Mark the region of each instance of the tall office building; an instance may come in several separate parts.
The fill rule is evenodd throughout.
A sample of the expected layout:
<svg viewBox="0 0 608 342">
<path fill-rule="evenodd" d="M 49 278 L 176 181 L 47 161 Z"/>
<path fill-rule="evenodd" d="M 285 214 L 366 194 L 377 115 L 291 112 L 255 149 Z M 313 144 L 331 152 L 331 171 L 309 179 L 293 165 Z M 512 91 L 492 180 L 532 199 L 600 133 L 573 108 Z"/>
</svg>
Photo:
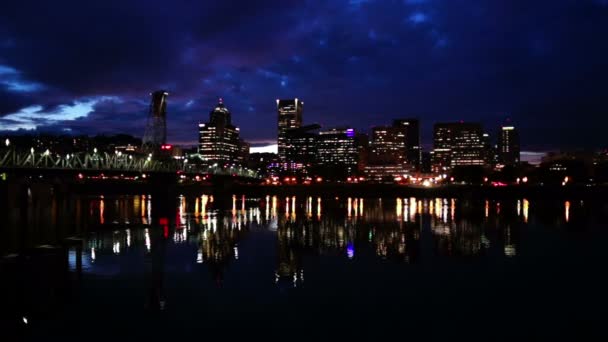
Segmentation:
<svg viewBox="0 0 608 342">
<path fill-rule="evenodd" d="M 515 127 L 511 126 L 503 126 L 501 128 L 500 135 L 498 143 L 498 155 L 499 163 L 506 165 L 515 165 L 519 164 L 520 160 L 520 149 L 519 134 Z"/>
<path fill-rule="evenodd" d="M 486 165 L 484 149 L 484 144 L 483 129 L 480 123 L 461 123 L 441 123 L 435 124 L 434 131 L 433 172 L 443 172 L 455 167 L 459 166 Z"/>
<path fill-rule="evenodd" d="M 239 137 L 239 129 L 232 124 L 230 111 L 225 106 L 222 99 L 220 97 L 219 102 L 209 115 L 209 122 L 199 124 L 199 153 L 203 159 L 210 164 L 216 163 L 222 166 L 228 164 L 235 164 L 244 162 L 241 153 L 241 145 Z"/>
<path fill-rule="evenodd" d="M 355 130 L 351 128 L 335 128 L 326 130 L 319 132 L 317 147 L 318 165 L 325 168 L 331 168 L 342 171 L 347 174 L 352 174 L 357 171 L 358 155 L 359 153 L 356 139 L 355 138 Z"/>
<path fill-rule="evenodd" d="M 286 162 L 281 161 L 281 168 L 285 170 L 289 170 L 293 171 L 297 170 L 304 171 L 315 163 L 317 159 L 317 134 L 311 131 L 317 130 L 321 127 L 317 124 L 310 124 L 312 125 L 302 126 L 285 130 L 284 136 L 285 138 L 285 148 L 284 153 Z"/>
<path fill-rule="evenodd" d="M 406 150 L 405 139 L 405 131 L 402 127 L 386 126 L 377 126 L 372 128 L 372 134 L 370 144 L 370 153 L 369 160 L 370 164 L 378 165 L 397 164 L 401 165 L 405 163 L 405 154 Z"/>
<path fill-rule="evenodd" d="M 451 165 L 452 143 L 452 131 L 451 124 L 435 124 L 434 129 L 434 135 L 433 137 L 434 147 L 431 153 L 432 165 L 432 171 L 438 173 L 444 172 L 450 169 Z"/>
<path fill-rule="evenodd" d="M 421 166 L 421 154 L 422 152 L 420 144 L 420 127 L 418 119 L 398 119 L 393 121 L 393 127 L 403 129 L 404 135 L 405 161 L 412 170 L 419 171 Z"/>
<path fill-rule="evenodd" d="M 286 140 L 286 134 L 288 130 L 300 128 L 302 124 L 302 115 L 304 103 L 296 98 L 294 99 L 281 100 L 277 99 L 278 127 L 278 153 L 281 163 L 292 162 L 287 159 L 287 150 L 288 148 Z"/>
<path fill-rule="evenodd" d="M 492 144 L 492 140 L 489 134 L 484 132 L 483 137 L 483 143 L 484 147 L 483 154 L 484 152 L 484 157 L 483 157 L 486 165 L 492 166 L 496 164 L 496 149 L 494 145 Z"/>
</svg>

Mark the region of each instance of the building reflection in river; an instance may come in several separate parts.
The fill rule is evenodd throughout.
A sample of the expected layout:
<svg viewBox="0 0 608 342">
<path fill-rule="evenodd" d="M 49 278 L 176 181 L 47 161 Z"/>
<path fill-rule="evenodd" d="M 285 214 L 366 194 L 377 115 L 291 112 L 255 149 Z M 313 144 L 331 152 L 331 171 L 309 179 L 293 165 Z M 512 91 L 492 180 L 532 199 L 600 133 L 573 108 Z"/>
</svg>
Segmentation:
<svg viewBox="0 0 608 342">
<path fill-rule="evenodd" d="M 195 246 L 190 262 L 209 272 L 218 285 L 222 284 L 224 274 L 231 264 L 243 258 L 241 244 L 251 229 L 261 229 L 276 234 L 276 255 L 275 281 L 282 286 L 297 287 L 304 285 L 305 268 L 302 260 L 308 256 L 328 255 L 355 260 L 371 253 L 381 260 L 404 263 L 418 263 L 430 258 L 461 257 L 482 257 L 488 254 L 517 257 L 522 227 L 528 224 L 531 204 L 528 199 L 498 200 L 470 200 L 446 198 L 423 198 L 403 197 L 379 199 L 356 197 L 324 198 L 317 196 L 264 196 L 256 199 L 237 194 L 232 197 L 232 208 L 226 211 L 215 210 L 212 195 L 181 196 L 168 204 L 160 202 L 163 212 L 156 211 L 152 196 L 144 194 L 135 196 L 101 196 L 54 200 L 48 209 L 37 208 L 41 203 L 29 200 L 27 210 L 21 215 L 10 215 L 5 218 L 8 225 L 2 247 L 5 252 L 15 251 L 24 246 L 40 244 L 57 244 L 68 236 L 77 235 L 85 238 L 84 269 L 102 267 L 104 258 L 117 257 L 140 250 L 150 263 L 161 262 L 167 245 L 181 244 Z M 579 203 L 566 201 L 555 206 L 553 218 L 560 217 L 563 224 L 573 221 L 573 209 Z M 161 266 L 151 266 L 150 272 L 163 273 Z M 174 213 L 165 217 L 168 208 Z M 16 226 L 28 228 L 18 232 Z M 161 282 L 156 274 L 151 279 Z"/>
</svg>

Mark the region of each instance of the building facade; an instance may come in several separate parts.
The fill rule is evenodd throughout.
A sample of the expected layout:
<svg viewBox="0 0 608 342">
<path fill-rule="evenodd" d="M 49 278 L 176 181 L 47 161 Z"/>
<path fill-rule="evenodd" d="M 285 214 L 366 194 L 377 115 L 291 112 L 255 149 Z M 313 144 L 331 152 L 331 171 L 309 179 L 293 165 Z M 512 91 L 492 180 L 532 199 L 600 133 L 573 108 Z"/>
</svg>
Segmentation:
<svg viewBox="0 0 608 342">
<path fill-rule="evenodd" d="M 393 121 L 393 127 L 402 129 L 404 138 L 405 161 L 412 171 L 420 171 L 421 165 L 421 158 L 422 152 L 420 144 L 420 127 L 419 120 L 410 118 L 411 119 L 397 119 Z"/>
<path fill-rule="evenodd" d="M 277 105 L 278 123 L 278 152 L 279 158 L 282 163 L 293 162 L 288 160 L 289 148 L 287 140 L 287 131 L 300 128 L 302 124 L 303 102 L 296 98 L 296 99 L 276 100 Z"/>
<path fill-rule="evenodd" d="M 284 137 L 285 147 L 283 160 L 279 157 L 282 169 L 291 171 L 298 170 L 306 170 L 316 163 L 317 159 L 317 140 L 318 136 L 313 131 L 317 130 L 321 127 L 317 124 L 311 124 L 313 125 L 302 126 L 295 128 L 285 130 Z"/>
<path fill-rule="evenodd" d="M 370 149 L 369 164 L 378 165 L 400 165 L 405 164 L 406 145 L 405 144 L 405 131 L 403 128 L 390 126 L 377 126 L 372 128 L 372 132 L 370 144 Z"/>
<path fill-rule="evenodd" d="M 484 146 L 484 132 L 481 124 L 460 122 L 458 123 L 439 123 L 434 125 L 433 172 L 439 173 L 447 171 L 455 167 L 462 166 L 481 166 L 486 165 L 486 154 Z"/>
<path fill-rule="evenodd" d="M 317 163 L 320 167 L 340 169 L 347 174 L 353 174 L 357 172 L 358 156 L 359 152 L 355 135 L 355 130 L 351 128 L 335 128 L 326 130 L 319 132 L 317 147 Z"/>
<path fill-rule="evenodd" d="M 508 166 L 518 165 L 520 162 L 520 147 L 519 136 L 518 132 L 515 127 L 511 126 L 503 126 L 501 128 L 500 135 L 498 143 L 498 161 L 503 165 L 510 165 Z"/>
<path fill-rule="evenodd" d="M 209 121 L 206 123 L 199 123 L 199 144 L 198 151 L 204 161 L 210 164 L 226 165 L 231 164 L 239 164 L 244 162 L 241 149 L 241 141 L 239 135 L 239 128 L 234 126 L 231 119 L 231 113 L 225 106 L 222 99 L 221 98 L 215 108 L 209 113 Z"/>
</svg>

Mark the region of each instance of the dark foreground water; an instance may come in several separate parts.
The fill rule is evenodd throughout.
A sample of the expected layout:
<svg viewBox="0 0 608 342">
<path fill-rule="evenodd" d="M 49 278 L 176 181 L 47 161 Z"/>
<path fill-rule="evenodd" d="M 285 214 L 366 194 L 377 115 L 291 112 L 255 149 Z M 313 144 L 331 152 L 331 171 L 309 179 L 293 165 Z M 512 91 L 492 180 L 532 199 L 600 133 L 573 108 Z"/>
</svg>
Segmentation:
<svg viewBox="0 0 608 342">
<path fill-rule="evenodd" d="M 2 212 L 2 255 L 19 252 L 2 259 L 2 324 L 0 340 L 169 340 L 181 338 L 235 340 L 377 340 L 384 337 L 394 340 L 520 340 L 529 339 L 604 340 L 608 335 L 608 282 L 606 275 L 608 256 L 608 204 L 598 202 L 505 200 L 461 200 L 445 198 L 392 198 L 276 197 L 250 198 L 239 195 L 220 199 L 207 196 L 166 200 L 142 196 L 56 198 L 52 197 L 10 202 Z"/>
</svg>

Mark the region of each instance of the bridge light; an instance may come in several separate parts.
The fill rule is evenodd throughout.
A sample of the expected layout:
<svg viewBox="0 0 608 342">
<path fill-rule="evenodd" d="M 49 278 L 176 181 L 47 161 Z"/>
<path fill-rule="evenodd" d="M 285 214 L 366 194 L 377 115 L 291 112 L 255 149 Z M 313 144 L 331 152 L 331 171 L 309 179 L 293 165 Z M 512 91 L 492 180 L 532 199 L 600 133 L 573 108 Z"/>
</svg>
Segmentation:
<svg viewBox="0 0 608 342">
<path fill-rule="evenodd" d="M 134 157 L 131 155 L 129 155 L 129 159 L 132 159 Z"/>
<path fill-rule="evenodd" d="M 97 153 L 97 148 L 94 148 L 93 151 L 95 153 Z"/>
<path fill-rule="evenodd" d="M 151 158 L 152 157 L 152 153 L 149 153 L 148 157 Z"/>
<path fill-rule="evenodd" d="M 11 146 L 10 145 L 10 140 L 7 138 L 5 141 L 6 148 L 7 147 Z"/>
<path fill-rule="evenodd" d="M 34 149 L 33 146 L 30 150 L 31 154 L 34 154 Z"/>
<path fill-rule="evenodd" d="M 70 159 L 70 155 L 68 153 L 66 156 L 67 161 L 68 160 Z"/>
</svg>

